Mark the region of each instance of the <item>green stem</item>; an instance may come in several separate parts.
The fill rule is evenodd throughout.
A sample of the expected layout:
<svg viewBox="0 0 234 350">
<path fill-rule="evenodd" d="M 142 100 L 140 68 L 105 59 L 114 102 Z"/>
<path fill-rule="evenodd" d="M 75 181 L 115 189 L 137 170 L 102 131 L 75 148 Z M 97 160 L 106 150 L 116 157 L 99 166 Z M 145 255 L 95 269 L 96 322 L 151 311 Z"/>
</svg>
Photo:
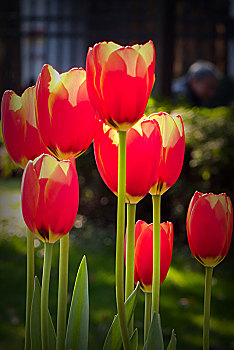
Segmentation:
<svg viewBox="0 0 234 350">
<path fill-rule="evenodd" d="M 27 281 L 26 302 L 26 314 L 25 335 L 25 350 L 30 350 L 31 348 L 30 326 L 31 308 L 32 301 L 33 297 L 34 287 L 34 235 L 27 227 Z"/>
<path fill-rule="evenodd" d="M 68 275 L 68 271 L 69 249 L 69 233 L 60 239 L 60 249 L 59 272 L 59 279 L 58 296 L 58 300 L 57 323 L 57 331 L 56 346 L 56 350 L 64 350 L 65 346 L 66 327 L 67 305 L 67 295 Z"/>
<path fill-rule="evenodd" d="M 127 203 L 127 231 L 126 240 L 127 238 L 126 245 L 126 268 L 125 289 L 125 300 L 131 295 L 134 290 L 134 264 L 135 242 L 135 222 L 136 208 L 136 204 Z M 134 316 L 133 314 L 131 321 L 130 320 L 129 330 L 130 336 L 133 332 L 134 328 Z"/>
<path fill-rule="evenodd" d="M 213 271 L 213 267 L 205 267 L 205 282 L 204 301 L 204 315 L 203 334 L 203 350 L 209 350 L 209 329 L 210 311 L 211 293 L 212 277 Z"/>
<path fill-rule="evenodd" d="M 151 320 L 151 309 L 152 297 L 152 293 L 144 293 L 145 295 L 145 306 L 144 323 L 144 344 L 146 343 L 150 326 Z"/>
<path fill-rule="evenodd" d="M 49 350 L 49 345 L 48 324 L 48 306 L 49 288 L 50 276 L 51 266 L 52 256 L 53 244 L 46 242 L 44 244 L 45 249 L 44 256 L 43 273 L 42 280 L 41 301 L 41 326 L 42 346 L 42 350 Z"/>
<path fill-rule="evenodd" d="M 130 350 L 130 342 L 127 325 L 126 318 L 124 303 L 124 284 L 123 280 L 124 274 L 124 244 L 125 222 L 125 207 L 126 185 L 126 132 L 122 131 L 119 131 L 119 155 L 118 178 L 118 194 L 117 217 L 117 226 L 116 249 L 116 296 L 117 308 L 118 312 L 121 332 L 124 348 L 126 350 Z"/>
<path fill-rule="evenodd" d="M 153 270 L 152 291 L 152 303 L 151 316 L 152 318 L 154 311 L 158 316 L 159 312 L 159 308 L 160 286 L 160 222 L 161 218 L 160 217 L 161 195 L 154 195 L 152 196 L 153 206 Z"/>
</svg>

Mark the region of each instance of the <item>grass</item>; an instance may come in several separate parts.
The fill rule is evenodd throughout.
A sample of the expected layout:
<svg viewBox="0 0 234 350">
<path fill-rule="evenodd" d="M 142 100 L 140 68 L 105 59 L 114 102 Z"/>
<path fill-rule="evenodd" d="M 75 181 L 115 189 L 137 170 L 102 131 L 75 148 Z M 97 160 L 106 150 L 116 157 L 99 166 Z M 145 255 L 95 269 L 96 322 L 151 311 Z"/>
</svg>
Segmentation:
<svg viewBox="0 0 234 350">
<path fill-rule="evenodd" d="M 20 180 L 0 180 L 0 301 L 0 350 L 23 349 L 24 339 L 25 295 L 26 287 L 26 243 L 25 228 L 20 209 Z M 89 276 L 90 306 L 90 317 L 89 350 L 101 349 L 109 327 L 116 311 L 115 300 L 115 233 L 101 226 L 95 227 L 90 220 L 82 222 L 82 214 L 79 214 L 74 228 L 71 233 L 71 239 L 69 269 L 69 284 L 68 303 L 70 304 L 71 295 L 78 267 L 83 255 L 87 256 Z M 204 268 L 191 256 L 188 246 L 183 246 L 175 238 L 172 264 L 167 277 L 161 288 L 160 311 L 165 342 L 167 346 L 171 331 L 174 327 L 177 335 L 177 350 L 194 350 L 202 348 L 203 301 L 204 276 Z M 211 330 L 210 335 L 211 349 L 229 350 L 234 349 L 234 277 L 233 246 L 227 257 L 214 271 L 212 291 L 211 318 Z M 57 243 L 54 248 L 52 267 L 49 304 L 53 320 L 56 325 L 57 290 L 58 278 L 58 262 L 59 244 Z M 142 346 L 143 328 L 144 296 L 142 292 L 136 308 L 135 325 L 139 331 L 140 342 Z M 43 243 L 35 239 L 36 273 L 41 281 L 43 254 Z"/>
</svg>

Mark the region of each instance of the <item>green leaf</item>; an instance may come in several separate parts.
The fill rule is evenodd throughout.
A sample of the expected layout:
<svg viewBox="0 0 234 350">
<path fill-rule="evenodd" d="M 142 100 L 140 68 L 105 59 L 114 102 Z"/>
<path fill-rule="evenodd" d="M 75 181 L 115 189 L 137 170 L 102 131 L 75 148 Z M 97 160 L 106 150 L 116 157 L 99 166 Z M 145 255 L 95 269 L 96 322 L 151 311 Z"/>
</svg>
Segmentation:
<svg viewBox="0 0 234 350">
<path fill-rule="evenodd" d="M 137 350 L 138 346 L 138 331 L 139 330 L 135 329 L 133 334 L 132 335 L 130 340 L 131 346 L 131 350 Z"/>
<path fill-rule="evenodd" d="M 163 338 L 161 326 L 160 315 L 157 316 L 155 312 L 154 312 L 150 327 L 148 336 L 147 341 L 145 345 L 144 350 L 153 350 L 151 349 L 158 350 L 164 350 L 164 347 Z"/>
<path fill-rule="evenodd" d="M 32 303 L 30 327 L 31 325 L 31 348 L 34 350 L 41 350 L 42 348 L 41 337 L 41 287 L 38 279 L 36 275 L 34 281 L 34 293 Z M 51 350 L 55 350 L 56 348 L 56 336 L 52 320 L 48 309 L 48 321 L 49 343 L 49 347 Z"/>
<path fill-rule="evenodd" d="M 34 281 L 34 293 L 32 302 L 31 313 L 30 327 L 31 335 L 31 348 L 35 350 L 40 350 L 42 349 L 41 336 L 41 288 L 37 276 L 35 276 Z"/>
<path fill-rule="evenodd" d="M 49 310 L 48 311 L 48 325 L 49 341 L 49 349 L 51 350 L 55 350 L 56 348 L 56 335 L 54 327 L 51 316 Z"/>
<path fill-rule="evenodd" d="M 167 350 L 176 350 L 176 336 L 174 330 L 174 329 L 172 330 L 171 339 L 167 348 Z"/>
<path fill-rule="evenodd" d="M 119 319 L 118 315 L 115 315 L 115 316 L 104 343 L 103 350 L 116 350 L 121 349 L 122 343 L 121 332 L 120 330 Z M 137 302 L 137 298 L 139 293 L 140 287 L 139 283 L 138 282 L 137 286 L 134 291 L 125 302 L 125 307 L 126 319 L 128 325 L 130 321 L 132 316 Z"/>
<path fill-rule="evenodd" d="M 65 349 L 68 350 L 86 350 L 88 345 L 88 338 L 89 316 L 89 305 L 88 282 L 88 273 L 87 268 L 86 257 L 84 256 L 81 262 L 78 270 L 73 292 L 69 315 L 68 323 L 67 328 Z"/>
</svg>

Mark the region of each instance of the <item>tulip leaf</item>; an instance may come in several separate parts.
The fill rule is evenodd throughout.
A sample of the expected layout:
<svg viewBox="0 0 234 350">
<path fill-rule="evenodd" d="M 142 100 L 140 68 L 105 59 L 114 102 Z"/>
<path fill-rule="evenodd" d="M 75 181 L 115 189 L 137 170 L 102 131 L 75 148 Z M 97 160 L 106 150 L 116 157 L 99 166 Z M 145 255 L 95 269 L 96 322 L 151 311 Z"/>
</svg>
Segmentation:
<svg viewBox="0 0 234 350">
<path fill-rule="evenodd" d="M 49 349 L 51 350 L 55 350 L 56 348 L 56 335 L 53 323 L 49 310 L 48 311 L 48 326 L 49 342 Z"/>
<path fill-rule="evenodd" d="M 116 350 L 121 349 L 122 343 L 121 332 L 120 330 L 119 319 L 118 315 L 115 315 L 115 316 L 104 343 L 103 350 Z M 140 287 L 139 282 L 138 284 L 134 291 L 125 302 L 125 307 L 126 319 L 128 325 L 131 319 L 137 302 L 137 298 L 139 293 Z"/>
<path fill-rule="evenodd" d="M 132 335 L 130 340 L 131 346 L 131 350 L 137 350 L 138 346 L 138 331 L 139 330 L 135 329 L 133 334 Z"/>
<path fill-rule="evenodd" d="M 35 276 L 34 283 L 34 293 L 32 302 L 31 315 L 31 325 L 30 323 L 31 329 L 31 348 L 34 350 L 41 350 L 42 348 L 41 337 L 41 288 L 37 276 Z M 49 349 L 54 350 L 56 349 L 56 336 L 53 324 L 49 310 L 48 311 L 48 322 L 49 344 Z"/>
<path fill-rule="evenodd" d="M 173 328 L 170 341 L 168 345 L 167 350 L 176 350 L 176 336 L 174 330 Z"/>
<path fill-rule="evenodd" d="M 84 256 L 81 262 L 78 270 L 73 292 L 69 315 L 67 328 L 65 349 L 68 350 L 72 349 L 73 350 L 86 350 L 88 346 L 88 338 L 89 316 L 89 305 L 88 282 L 88 273 L 87 268 L 86 257 Z"/>
<path fill-rule="evenodd" d="M 37 276 L 35 276 L 34 281 L 34 293 L 32 302 L 31 313 L 30 327 L 31 335 L 31 348 L 35 350 L 42 350 L 41 335 L 41 288 Z"/>
<path fill-rule="evenodd" d="M 162 332 L 161 325 L 160 316 L 159 314 L 157 318 L 157 315 L 154 311 L 150 327 L 148 336 L 147 341 L 144 347 L 144 350 L 153 350 L 151 349 L 158 350 L 164 350 L 164 345 Z"/>
</svg>

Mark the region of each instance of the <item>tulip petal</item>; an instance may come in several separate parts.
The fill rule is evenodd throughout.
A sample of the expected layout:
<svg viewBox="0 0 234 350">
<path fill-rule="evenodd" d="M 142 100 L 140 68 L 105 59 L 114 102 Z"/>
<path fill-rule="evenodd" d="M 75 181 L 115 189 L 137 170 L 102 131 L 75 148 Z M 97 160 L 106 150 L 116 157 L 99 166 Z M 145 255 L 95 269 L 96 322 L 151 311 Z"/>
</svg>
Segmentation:
<svg viewBox="0 0 234 350">
<path fill-rule="evenodd" d="M 35 111 L 35 86 L 31 87 L 29 87 L 29 88 L 25 90 L 21 97 L 21 102 L 24 110 L 25 118 L 30 125 L 35 128 L 37 128 L 36 122 Z M 26 117 L 27 115 L 27 119 Z"/>
<path fill-rule="evenodd" d="M 126 124 L 127 130 L 131 124 L 138 120 L 143 115 L 146 105 L 145 100 L 141 100 L 143 95 L 145 98 L 145 92 L 147 89 L 147 80 L 148 79 L 136 76 L 134 61 L 131 70 L 129 67 L 131 63 L 126 63 L 121 55 L 122 50 L 120 49 L 111 54 L 103 69 L 100 84 L 102 96 L 105 103 L 106 111 L 107 115 L 106 119 L 108 123 L 112 123 L 108 116 L 111 116 L 111 119 L 115 121 L 116 124 Z M 137 55 L 134 50 L 129 50 L 134 57 L 134 60 L 141 59 L 141 63 L 145 65 L 144 60 L 140 58 L 141 56 Z"/>
<path fill-rule="evenodd" d="M 137 128 L 134 126 L 127 131 L 127 149 L 126 156 L 127 160 L 126 169 L 126 196 L 130 203 L 136 203 L 148 193 L 153 183 L 154 179 L 160 160 L 161 156 L 162 142 L 160 132 L 158 125 L 153 121 L 148 120 L 146 121 L 143 120 Z M 138 130 L 141 130 L 142 135 L 139 134 Z M 137 160 L 135 159 L 137 154 Z"/>
<path fill-rule="evenodd" d="M 103 132 L 103 128 L 106 126 L 100 121 L 97 134 L 94 140 L 94 152 L 97 166 L 100 174 L 103 180 L 106 184 L 111 190 L 111 191 L 117 195 L 118 191 L 118 149 L 116 144 L 113 140 L 113 135 L 114 133 L 118 139 L 118 134 L 116 130 L 110 128 L 105 132 Z"/>
<path fill-rule="evenodd" d="M 86 73 L 84 69 L 80 68 L 74 68 L 69 71 L 60 75 L 60 78 L 63 84 L 67 91 L 68 95 L 68 100 L 73 107 L 77 105 L 77 101 L 79 97 L 79 92 L 78 94 L 81 85 L 85 82 L 86 78 Z M 76 84 L 74 84 L 74 81 L 76 81 Z"/>
<path fill-rule="evenodd" d="M 143 57 L 148 67 L 155 63 L 155 54 L 154 45 L 152 41 L 151 40 L 149 41 L 143 45 L 140 46 L 138 50 L 139 52 Z"/>
<path fill-rule="evenodd" d="M 33 162 L 29 161 L 27 165 L 23 174 L 21 188 L 21 196 L 22 210 L 23 216 L 27 226 L 28 226 L 31 231 L 35 233 L 35 224 L 37 208 L 39 199 L 40 189 L 39 181 L 35 170 L 33 166 Z"/>
<path fill-rule="evenodd" d="M 58 164 L 54 171 L 51 175 L 47 182 L 44 193 L 45 199 L 45 205 L 47 208 L 48 216 L 48 220 L 50 223 L 50 228 L 53 234 L 60 234 L 64 232 L 66 233 L 70 231 L 74 223 L 76 216 L 78 208 L 78 200 L 79 196 L 78 181 L 77 175 L 70 162 L 66 162 L 65 165 Z M 66 174 L 64 172 L 66 166 Z M 65 216 L 66 222 L 64 219 Z"/>
<path fill-rule="evenodd" d="M 172 117 L 168 114 L 164 112 L 156 113 L 150 115 L 148 119 L 152 120 L 156 120 L 159 124 L 162 137 L 163 147 L 163 151 L 161 160 L 158 171 L 155 174 L 154 184 L 149 192 L 152 194 L 162 194 L 175 183 L 178 178 L 182 168 L 184 156 L 185 146 L 185 140 L 183 124 L 182 120 L 180 116 Z"/>
<path fill-rule="evenodd" d="M 137 241 L 139 237 L 142 233 L 147 226 L 148 228 L 148 224 L 145 222 L 141 220 L 138 220 L 135 226 L 135 246 L 136 246 Z"/>
</svg>

